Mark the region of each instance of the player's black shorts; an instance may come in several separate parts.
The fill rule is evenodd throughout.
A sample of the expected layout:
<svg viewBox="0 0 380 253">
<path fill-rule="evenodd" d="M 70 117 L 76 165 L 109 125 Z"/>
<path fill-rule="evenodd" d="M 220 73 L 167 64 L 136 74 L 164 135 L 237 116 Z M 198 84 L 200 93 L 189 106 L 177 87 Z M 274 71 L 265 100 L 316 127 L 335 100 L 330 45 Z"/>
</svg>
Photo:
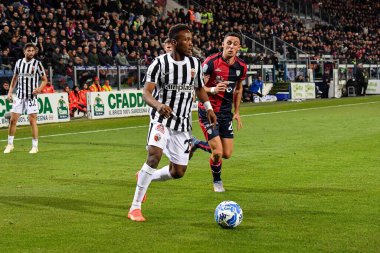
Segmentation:
<svg viewBox="0 0 380 253">
<path fill-rule="evenodd" d="M 207 141 L 212 139 L 217 136 L 219 136 L 222 138 L 233 138 L 233 127 L 232 122 L 233 114 L 230 112 L 224 113 L 220 112 L 216 113 L 217 119 L 217 125 L 213 129 L 209 122 L 207 116 L 207 111 L 199 108 L 198 109 L 199 122 L 202 130 Z"/>
</svg>

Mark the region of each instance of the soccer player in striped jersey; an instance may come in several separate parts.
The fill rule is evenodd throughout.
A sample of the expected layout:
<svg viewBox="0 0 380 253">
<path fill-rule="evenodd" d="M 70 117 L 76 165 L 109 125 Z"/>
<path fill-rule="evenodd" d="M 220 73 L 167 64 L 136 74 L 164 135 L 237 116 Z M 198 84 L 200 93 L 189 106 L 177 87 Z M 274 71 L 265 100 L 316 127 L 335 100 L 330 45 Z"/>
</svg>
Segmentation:
<svg viewBox="0 0 380 253">
<path fill-rule="evenodd" d="M 190 158 L 198 147 L 211 153 L 210 161 L 209 161 L 213 177 L 213 187 L 215 192 L 223 192 L 225 191 L 221 178 L 222 158 L 227 159 L 231 157 L 233 150 L 233 120 L 237 120 L 237 129 L 243 128 L 239 112 L 240 103 L 242 95 L 242 82 L 246 79 L 247 66 L 242 60 L 237 57 L 237 53 L 240 48 L 241 42 L 240 35 L 235 33 L 229 33 L 225 35 L 222 46 L 224 51 L 217 53 L 208 57 L 203 64 L 203 69 L 205 80 L 205 89 L 209 96 L 212 105 L 217 116 L 218 125 L 214 128 L 210 128 L 207 121 L 204 104 L 200 102 L 198 105 L 199 122 L 204 134 L 206 141 L 197 140 L 193 135 L 192 140 L 192 146 L 190 154 Z M 234 113 L 232 113 L 232 104 L 234 108 Z"/>
<path fill-rule="evenodd" d="M 10 153 L 14 148 L 13 142 L 16 131 L 16 125 L 21 114 L 25 112 L 27 113 L 32 130 L 32 148 L 29 153 L 33 154 L 38 152 L 38 134 L 37 117 L 38 109 L 37 94 L 41 93 L 47 82 L 47 78 L 42 63 L 34 58 L 36 52 L 35 47 L 31 42 L 24 45 L 24 58 L 18 60 L 15 65 L 14 72 L 7 98 L 9 101 L 13 101 L 11 112 L 11 116 L 8 133 L 8 144 L 3 153 Z M 12 93 L 16 86 L 17 85 L 16 97 L 13 99 Z M 40 77 L 42 81 L 40 85 Z"/>
<path fill-rule="evenodd" d="M 171 52 L 157 57 L 149 67 L 147 71 L 144 89 L 143 90 L 143 98 L 150 107 L 150 124 L 147 141 L 148 157 L 138 174 L 137 184 L 132 204 L 128 214 L 128 218 L 134 221 L 146 221 L 141 212 L 141 204 L 148 187 L 151 181 L 164 181 L 170 179 L 177 179 L 183 177 L 187 168 L 189 158 L 191 133 L 192 127 L 191 116 L 192 94 L 194 90 L 200 100 L 204 104 L 209 124 L 216 124 L 216 118 L 204 87 L 201 63 L 197 58 L 191 57 L 192 43 L 192 34 L 188 26 L 183 24 L 178 24 L 171 27 L 168 34 L 170 40 L 173 48 Z M 169 158 L 170 164 L 161 169 L 157 169 L 159 163 L 161 159 L 164 148 L 166 154 Z"/>
</svg>

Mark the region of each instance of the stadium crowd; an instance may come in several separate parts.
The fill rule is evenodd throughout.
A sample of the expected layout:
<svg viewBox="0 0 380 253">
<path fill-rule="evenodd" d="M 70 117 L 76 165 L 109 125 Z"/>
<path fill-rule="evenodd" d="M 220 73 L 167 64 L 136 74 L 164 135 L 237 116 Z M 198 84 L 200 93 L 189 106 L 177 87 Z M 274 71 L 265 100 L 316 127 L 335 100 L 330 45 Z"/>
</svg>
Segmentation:
<svg viewBox="0 0 380 253">
<path fill-rule="evenodd" d="M 276 6 L 277 1 L 254 0 L 250 1 L 224 0 L 205 0 L 196 9 L 191 5 L 188 12 L 183 9 L 176 9 L 167 15 L 163 15 L 165 1 L 152 1 L 148 4 L 142 0 L 69 0 L 55 1 L 51 0 L 37 1 L 31 0 L 13 1 L 3 0 L 0 5 L 0 66 L 4 69 L 12 69 L 16 60 L 23 55 L 22 49 L 26 42 L 33 42 L 38 48 L 37 59 L 41 60 L 46 67 L 52 66 L 55 75 L 62 76 L 72 88 L 73 66 L 110 66 L 114 65 L 127 66 L 137 63 L 148 65 L 157 56 L 163 53 L 162 44 L 166 37 L 169 28 L 174 24 L 184 22 L 189 24 L 194 32 L 194 55 L 203 59 L 207 56 L 220 50 L 223 35 L 230 31 L 239 31 L 259 42 L 271 45 L 274 35 L 312 55 L 312 59 L 318 59 L 324 54 L 332 55 L 343 62 L 352 61 L 375 63 L 380 62 L 380 37 L 379 14 L 380 4 L 367 0 L 358 1 L 350 0 L 326 1 L 306 0 L 320 7 L 327 9 L 332 17 L 332 24 L 321 22 L 312 29 L 306 29 L 302 21 L 283 11 Z M 249 63 L 275 63 L 280 55 L 266 55 L 247 40 L 241 49 L 241 57 Z M 287 54 L 295 54 L 294 50 L 289 47 Z M 278 52 L 283 53 L 281 47 Z"/>
</svg>

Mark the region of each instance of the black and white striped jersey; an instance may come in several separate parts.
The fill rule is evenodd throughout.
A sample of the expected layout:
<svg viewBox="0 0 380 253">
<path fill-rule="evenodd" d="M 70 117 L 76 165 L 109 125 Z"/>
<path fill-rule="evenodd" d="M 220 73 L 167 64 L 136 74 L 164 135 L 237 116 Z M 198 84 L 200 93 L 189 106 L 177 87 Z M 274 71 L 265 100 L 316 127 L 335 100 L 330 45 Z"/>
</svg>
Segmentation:
<svg viewBox="0 0 380 253">
<path fill-rule="evenodd" d="M 171 129 L 184 132 L 190 131 L 192 129 L 191 122 L 191 109 L 193 101 L 194 88 L 200 87 L 204 87 L 203 74 L 201 67 L 201 63 L 196 57 L 186 57 L 181 61 L 176 61 L 167 53 L 156 58 L 147 70 L 146 79 L 146 83 L 155 83 L 156 85 L 153 95 L 160 103 L 165 104 L 171 107 L 173 111 L 172 116 L 166 119 L 158 113 L 158 111 L 154 108 L 150 109 L 151 120 L 159 122 Z"/>
<path fill-rule="evenodd" d="M 31 59 L 28 63 L 25 58 L 19 59 L 16 63 L 14 70 L 14 74 L 18 74 L 17 85 L 17 91 L 16 93 L 18 98 L 23 99 L 34 98 L 37 96 L 32 94 L 33 90 L 39 87 L 40 77 L 45 75 L 45 71 L 43 66 L 41 62 L 35 59 Z"/>
</svg>

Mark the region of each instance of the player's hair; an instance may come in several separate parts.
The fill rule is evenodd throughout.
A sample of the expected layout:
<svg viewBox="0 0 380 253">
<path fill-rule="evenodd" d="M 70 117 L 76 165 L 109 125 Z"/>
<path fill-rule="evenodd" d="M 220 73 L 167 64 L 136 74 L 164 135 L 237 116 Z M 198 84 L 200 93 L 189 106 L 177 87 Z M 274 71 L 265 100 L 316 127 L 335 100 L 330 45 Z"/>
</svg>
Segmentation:
<svg viewBox="0 0 380 253">
<path fill-rule="evenodd" d="M 234 32 L 228 32 L 224 37 L 224 39 L 222 40 L 224 40 L 229 36 L 237 37 L 241 43 L 242 40 L 241 37 L 238 33 Z"/>
<path fill-rule="evenodd" d="M 183 24 L 177 24 L 173 26 L 172 26 L 169 31 L 168 34 L 168 38 L 171 40 L 176 40 L 179 32 L 182 31 L 189 30 L 190 32 L 192 31 L 187 25 Z"/>
<path fill-rule="evenodd" d="M 30 47 L 34 47 L 32 48 L 36 49 L 36 46 L 32 43 L 27 43 L 25 44 L 23 49 L 25 50 Z"/>
</svg>

